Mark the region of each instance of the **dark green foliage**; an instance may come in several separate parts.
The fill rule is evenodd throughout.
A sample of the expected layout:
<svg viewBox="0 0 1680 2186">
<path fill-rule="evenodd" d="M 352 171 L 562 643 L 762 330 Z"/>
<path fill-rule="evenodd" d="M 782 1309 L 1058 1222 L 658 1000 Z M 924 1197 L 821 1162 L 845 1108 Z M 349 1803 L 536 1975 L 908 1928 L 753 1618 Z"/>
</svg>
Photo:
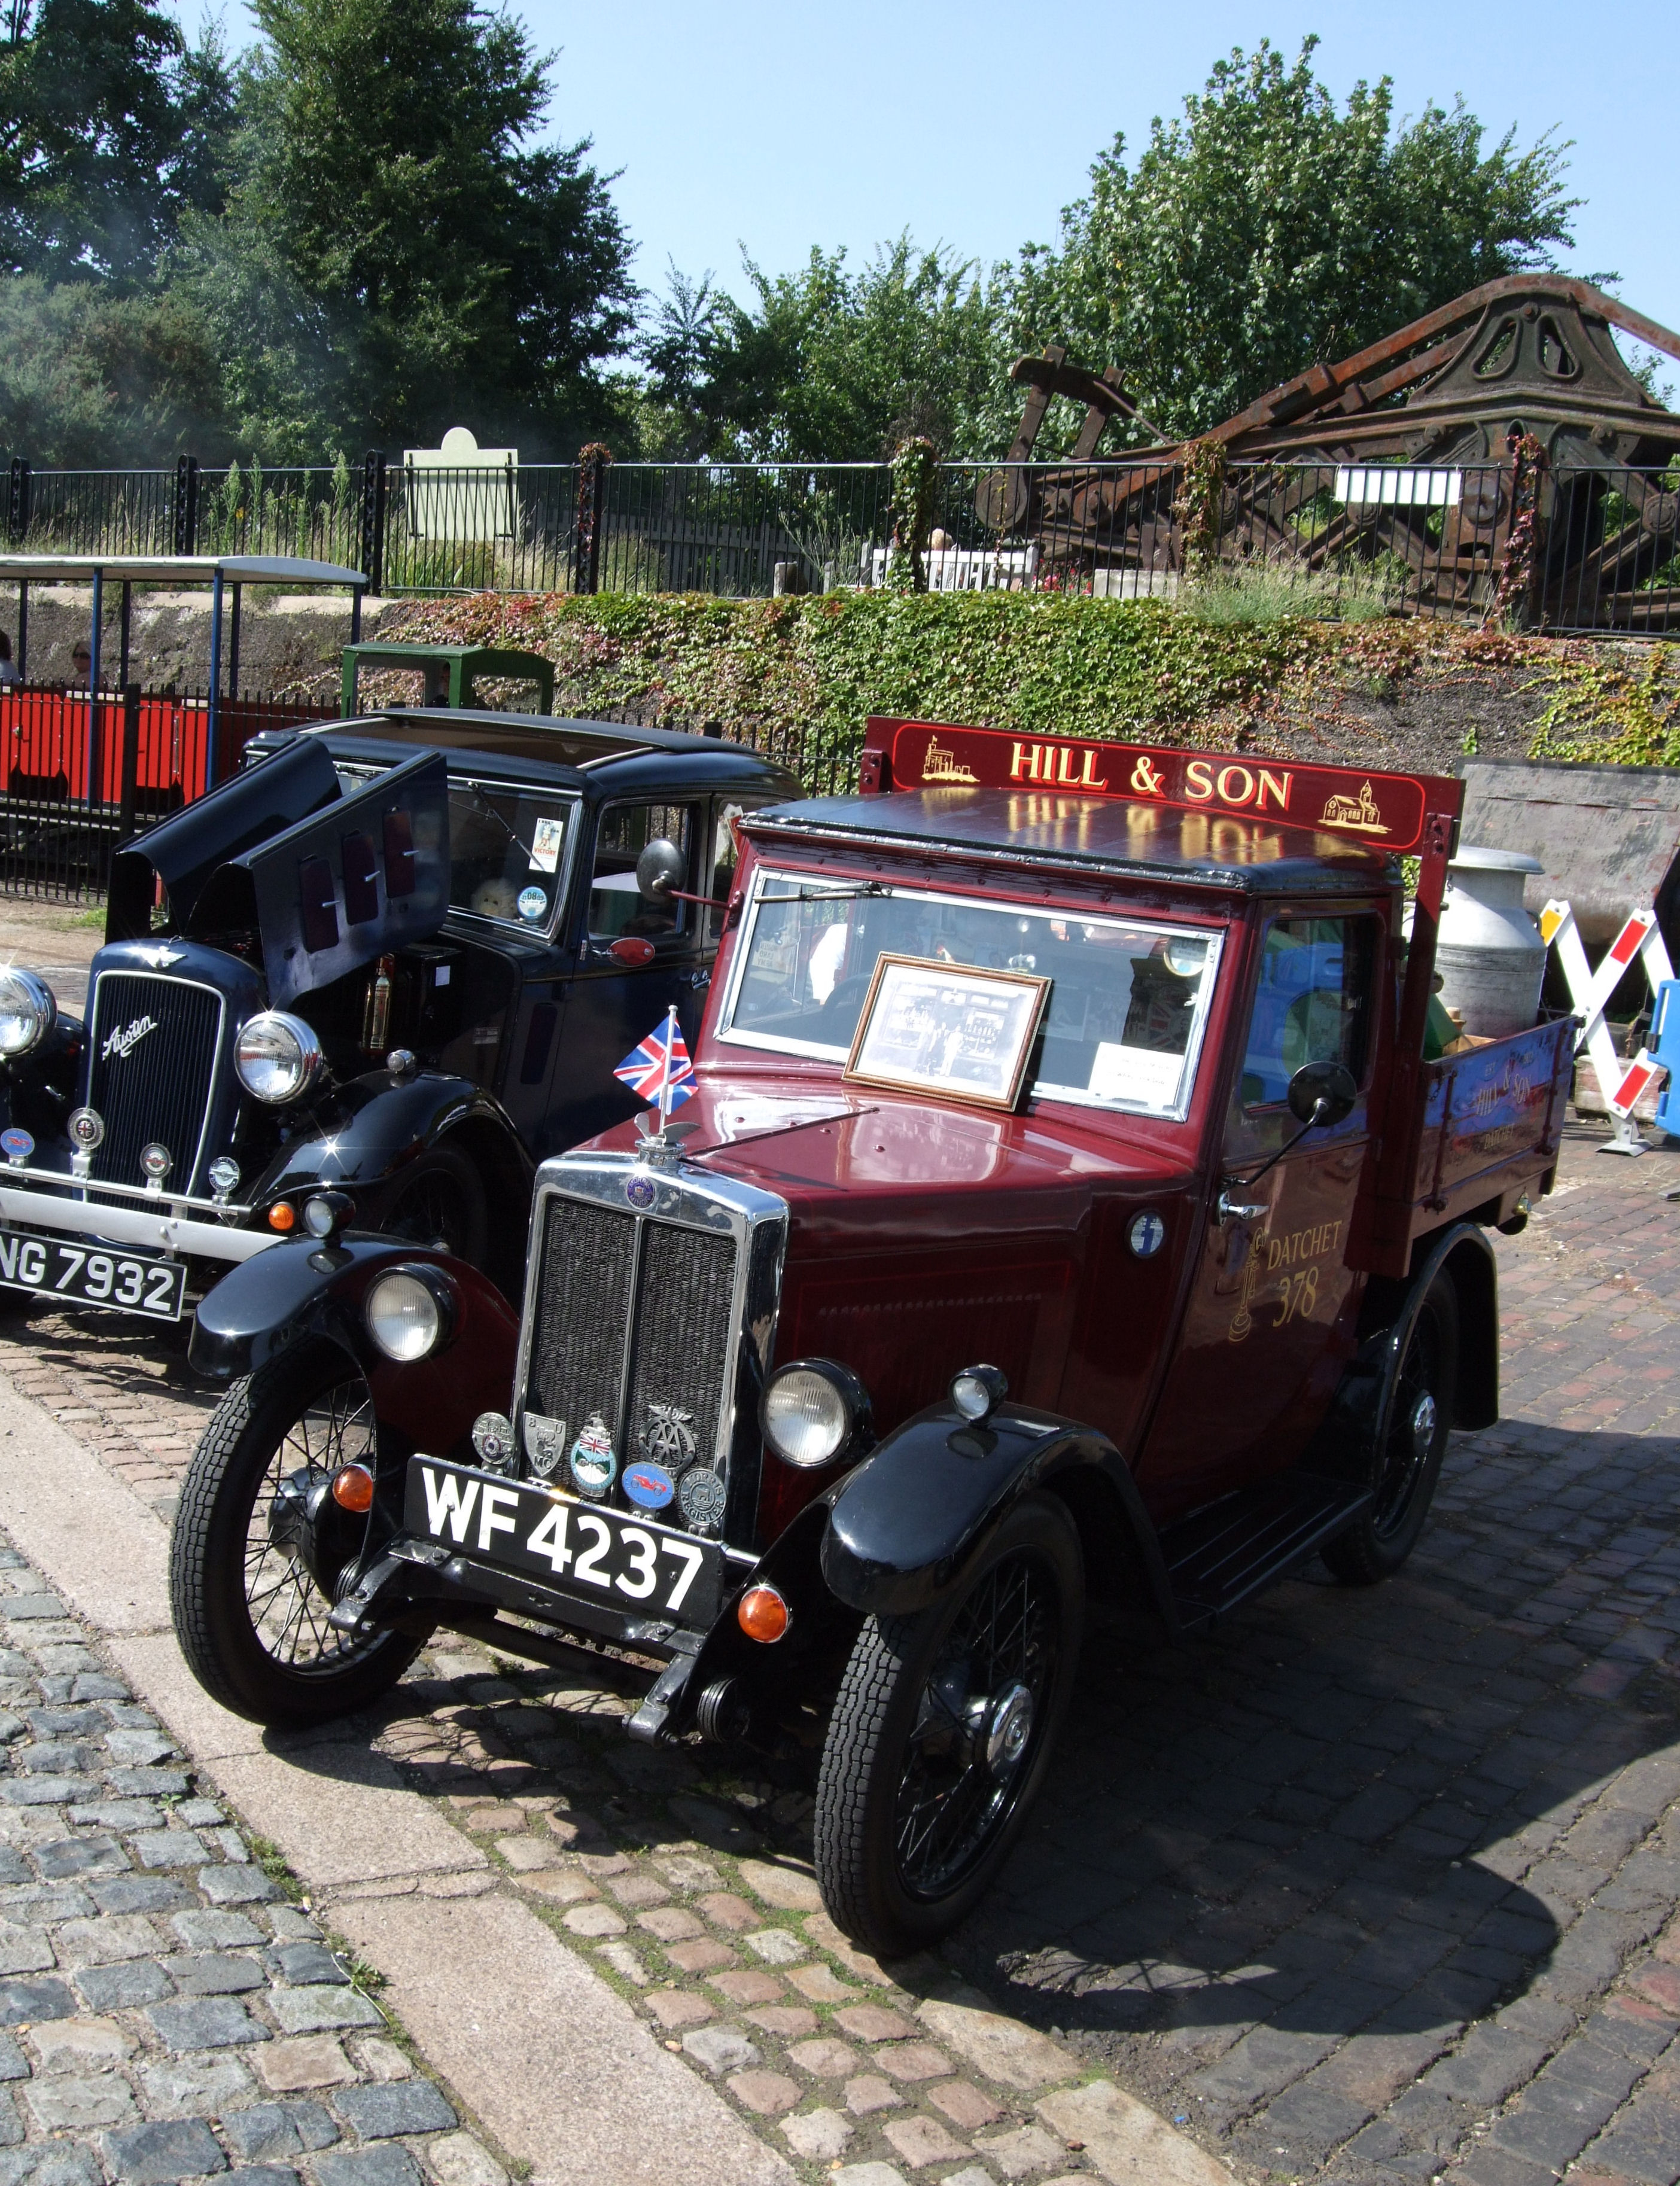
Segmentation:
<svg viewBox="0 0 1680 2186">
<path fill-rule="evenodd" d="M 1182 119 L 1154 121 L 1147 147 L 1129 167 L 1122 137 L 1094 165 L 1089 193 L 1065 211 L 1059 248 L 1023 252 L 1012 301 L 1022 346 L 1056 339 L 1092 367 L 1122 362 L 1133 398 L 1170 435 L 1201 433 L 1312 362 L 1345 356 L 1485 280 L 1550 261 L 1551 246 L 1568 246 L 1574 200 L 1563 194 L 1565 147 L 1549 136 L 1520 154 L 1510 133 L 1484 154 L 1481 125 L 1458 101 L 1450 113 L 1433 105 L 1397 134 L 1389 81 L 1357 86 L 1342 110 L 1313 75 L 1309 38 L 1291 66 L 1268 44 L 1218 63 L 1202 94 L 1186 98 Z"/>
<path fill-rule="evenodd" d="M 0 446 L 25 451 L 37 466 L 98 467 L 115 460 L 132 464 L 166 463 L 188 439 L 207 461 L 224 456 L 229 444 L 222 422 L 220 363 L 200 319 L 181 298 L 169 294 L 118 294 L 89 281 L 50 287 L 36 275 L 0 280 Z"/>
</svg>

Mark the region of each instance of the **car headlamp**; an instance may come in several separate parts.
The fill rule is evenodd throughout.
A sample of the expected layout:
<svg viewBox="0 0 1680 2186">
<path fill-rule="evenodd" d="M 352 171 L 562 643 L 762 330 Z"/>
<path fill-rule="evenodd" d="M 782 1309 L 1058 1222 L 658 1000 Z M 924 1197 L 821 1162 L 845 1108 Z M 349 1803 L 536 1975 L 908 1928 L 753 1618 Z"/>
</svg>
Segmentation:
<svg viewBox="0 0 1680 2186">
<path fill-rule="evenodd" d="M 0 969 L 0 1057 L 8 1059 L 23 1057 L 38 1045 L 53 1029 L 57 1016 L 55 999 L 50 988 L 35 973 L 15 967 Z"/>
<path fill-rule="evenodd" d="M 239 1032 L 235 1048 L 235 1071 L 243 1087 L 255 1098 L 277 1106 L 298 1098 L 316 1080 L 325 1065 L 322 1050 L 313 1029 L 302 1019 L 283 1012 L 263 1012 L 252 1017 Z"/>
<path fill-rule="evenodd" d="M 970 1424 L 983 1424 L 1007 1393 L 1009 1382 L 1000 1369 L 981 1364 L 959 1371 L 949 1386 L 949 1398 L 954 1407 Z"/>
<path fill-rule="evenodd" d="M 372 1342 L 387 1357 L 398 1363 L 413 1363 L 430 1354 L 453 1331 L 454 1292 L 445 1278 L 428 1269 L 395 1269 L 379 1276 L 370 1287 L 364 1302 L 364 1321 Z"/>
<path fill-rule="evenodd" d="M 764 1438 L 776 1455 L 791 1466 L 807 1468 L 822 1467 L 846 1452 L 870 1427 L 870 1402 L 863 1385 L 849 1370 L 825 1359 L 794 1361 L 775 1374 L 765 1389 L 759 1415 Z"/>
</svg>

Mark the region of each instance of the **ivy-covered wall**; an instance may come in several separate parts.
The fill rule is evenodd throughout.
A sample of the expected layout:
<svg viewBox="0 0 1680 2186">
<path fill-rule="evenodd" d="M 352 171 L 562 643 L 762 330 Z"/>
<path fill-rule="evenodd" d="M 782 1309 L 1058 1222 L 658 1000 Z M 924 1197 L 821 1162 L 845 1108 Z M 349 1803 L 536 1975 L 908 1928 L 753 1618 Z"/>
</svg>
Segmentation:
<svg viewBox="0 0 1680 2186">
<path fill-rule="evenodd" d="M 1375 765 L 1456 765 L 1464 753 L 1607 758 L 1644 764 L 1680 764 L 1680 664 L 1672 648 L 1520 638 L 1425 622 L 1219 619 L 1171 603 L 1000 593 L 933 596 L 878 591 L 768 601 L 726 601 L 703 596 L 498 596 L 408 604 L 384 619 L 381 634 L 516 645 L 546 654 L 557 667 L 557 710 L 638 712 L 647 721 L 720 722 L 726 734 L 785 754 L 818 789 L 843 785 L 870 713 L 904 714 L 1054 733 L 1317 753 Z"/>
</svg>

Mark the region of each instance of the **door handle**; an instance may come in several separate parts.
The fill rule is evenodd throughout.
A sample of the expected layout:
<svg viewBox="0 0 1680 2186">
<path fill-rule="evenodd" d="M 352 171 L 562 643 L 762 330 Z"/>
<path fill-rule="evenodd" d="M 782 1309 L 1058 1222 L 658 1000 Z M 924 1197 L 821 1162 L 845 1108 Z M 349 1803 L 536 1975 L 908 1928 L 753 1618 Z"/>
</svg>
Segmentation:
<svg viewBox="0 0 1680 2186">
<path fill-rule="evenodd" d="M 1217 1205 L 1217 1218 L 1221 1225 L 1232 1219 L 1246 1221 L 1256 1221 L 1266 1216 L 1271 1212 L 1268 1204 L 1240 1202 L 1233 1199 L 1229 1188 L 1221 1191 Z"/>
</svg>

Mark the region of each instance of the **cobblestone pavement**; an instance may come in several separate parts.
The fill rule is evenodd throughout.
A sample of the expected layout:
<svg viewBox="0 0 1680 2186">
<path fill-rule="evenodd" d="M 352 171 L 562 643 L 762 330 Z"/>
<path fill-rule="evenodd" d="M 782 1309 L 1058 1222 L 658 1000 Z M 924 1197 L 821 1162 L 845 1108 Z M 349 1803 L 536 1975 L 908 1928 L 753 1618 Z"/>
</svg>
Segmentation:
<svg viewBox="0 0 1680 2186">
<path fill-rule="evenodd" d="M 624 1740 L 612 1692 L 492 1660 L 466 1643 L 432 1648 L 364 1732 L 493 1856 L 496 1888 L 521 1892 L 807 2172 L 858 2186 L 1122 2176 L 1126 2090 L 1145 2099 L 1240 2177 L 1359 2186 L 1448 2179 L 1459 2186 L 1535 2186 L 1567 2173 L 1582 2186 L 1672 2186 L 1680 2171 L 1680 1348 L 1679 1157 L 1600 1157 L 1596 1131 L 1571 1132 L 1557 1191 L 1519 1240 L 1499 1240 L 1505 1340 L 1502 1425 L 1454 1441 L 1430 1528 L 1401 1578 L 1373 1591 L 1336 1588 L 1316 1565 L 1185 1651 L 1112 1617 L 1089 1636 L 1072 1733 L 1003 1886 L 939 1957 L 883 1969 L 848 1950 L 820 1912 L 809 1873 L 809 1765 L 795 1753 L 758 1778 L 708 1752 L 655 1752 Z M 36 1315 L 0 1335 L 0 1366 L 164 1511 L 213 1398 L 190 1387 L 182 1348 L 160 1332 Z"/>
<path fill-rule="evenodd" d="M 266 1872 L 218 1802 L 195 1795 L 182 1756 L 36 1573 L 8 1546 L 0 1545 L 0 2186 L 148 2186 L 222 2172 L 259 2186 L 506 2186 L 507 2172 L 388 2027 L 358 1969 L 336 1954 L 306 1909 Z"/>
</svg>

